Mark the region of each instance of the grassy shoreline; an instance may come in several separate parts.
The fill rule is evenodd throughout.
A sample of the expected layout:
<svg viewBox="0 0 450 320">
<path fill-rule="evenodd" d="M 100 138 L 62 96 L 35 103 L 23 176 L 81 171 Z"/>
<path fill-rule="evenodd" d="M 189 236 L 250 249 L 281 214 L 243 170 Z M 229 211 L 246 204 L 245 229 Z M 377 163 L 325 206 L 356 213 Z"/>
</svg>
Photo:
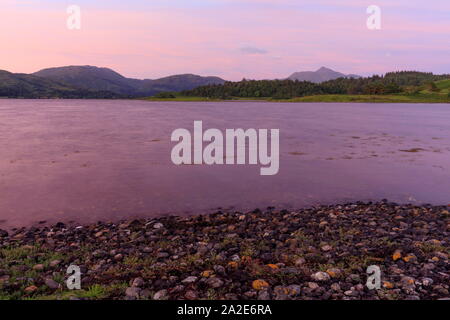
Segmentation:
<svg viewBox="0 0 450 320">
<path fill-rule="evenodd" d="M 157 98 L 151 97 L 145 98 L 141 98 L 138 100 L 151 101 L 168 101 L 191 102 L 215 102 L 238 101 L 251 101 L 274 102 L 299 103 L 362 103 L 437 103 L 450 104 L 450 96 L 439 94 L 417 94 L 415 95 L 318 95 L 301 97 L 289 99 L 260 98 L 254 97 L 244 98 L 238 97 L 234 97 L 230 99 L 220 99 L 204 97 L 194 97 L 178 96 L 174 98 Z"/>
</svg>

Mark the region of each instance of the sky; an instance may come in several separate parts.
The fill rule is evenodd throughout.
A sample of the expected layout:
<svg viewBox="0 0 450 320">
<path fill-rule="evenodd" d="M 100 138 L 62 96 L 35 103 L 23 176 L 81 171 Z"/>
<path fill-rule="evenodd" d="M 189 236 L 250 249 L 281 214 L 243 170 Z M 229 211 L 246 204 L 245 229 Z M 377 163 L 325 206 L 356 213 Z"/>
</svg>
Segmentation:
<svg viewBox="0 0 450 320">
<path fill-rule="evenodd" d="M 227 80 L 285 78 L 295 71 L 314 70 L 324 66 L 346 73 L 369 75 L 399 70 L 415 70 L 450 74 L 450 0 L 444 0 L 240 0 L 0 0 L 0 69 L 14 72 L 31 73 L 47 67 L 70 65 L 92 65 L 111 68 L 127 77 L 153 79 L 174 74 L 190 73 L 219 76 Z M 71 31 L 67 26 L 69 5 L 78 5 L 81 11 L 81 29 Z M 369 5 L 377 5 L 381 10 L 379 31 L 368 29 L 366 22 L 370 15 L 366 12 Z"/>
</svg>

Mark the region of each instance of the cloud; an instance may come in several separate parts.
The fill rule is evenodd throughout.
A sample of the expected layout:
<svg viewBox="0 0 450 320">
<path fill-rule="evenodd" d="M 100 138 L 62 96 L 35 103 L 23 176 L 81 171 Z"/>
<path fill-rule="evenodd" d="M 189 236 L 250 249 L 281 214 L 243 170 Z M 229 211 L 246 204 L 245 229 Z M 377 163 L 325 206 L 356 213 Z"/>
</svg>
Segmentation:
<svg viewBox="0 0 450 320">
<path fill-rule="evenodd" d="M 241 47 L 240 50 L 242 53 L 249 54 L 267 54 L 268 52 L 267 50 L 260 48 L 252 47 L 246 46 L 248 47 Z"/>
</svg>

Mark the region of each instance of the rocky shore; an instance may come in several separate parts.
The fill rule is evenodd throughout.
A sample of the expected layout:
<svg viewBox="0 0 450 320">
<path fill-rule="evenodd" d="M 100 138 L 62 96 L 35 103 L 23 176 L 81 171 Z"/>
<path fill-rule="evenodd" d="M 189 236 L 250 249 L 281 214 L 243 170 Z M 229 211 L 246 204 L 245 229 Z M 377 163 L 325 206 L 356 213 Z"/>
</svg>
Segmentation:
<svg viewBox="0 0 450 320">
<path fill-rule="evenodd" d="M 186 299 L 240 299 L 244 300 L 291 299 L 413 299 L 450 299 L 450 219 L 449 206 L 426 206 L 401 205 L 385 202 L 375 203 L 357 203 L 315 207 L 293 211 L 279 210 L 271 208 L 249 212 L 223 212 L 187 217 L 168 216 L 156 219 L 124 221 L 113 223 L 100 222 L 94 225 L 70 226 L 60 223 L 50 227 L 42 226 L 8 232 L 0 230 L 0 299 Z M 66 285 L 67 269 L 71 265 L 80 266 L 81 273 L 81 290 L 69 290 Z M 381 288 L 368 289 L 366 268 L 372 264 L 381 269 Z"/>
</svg>

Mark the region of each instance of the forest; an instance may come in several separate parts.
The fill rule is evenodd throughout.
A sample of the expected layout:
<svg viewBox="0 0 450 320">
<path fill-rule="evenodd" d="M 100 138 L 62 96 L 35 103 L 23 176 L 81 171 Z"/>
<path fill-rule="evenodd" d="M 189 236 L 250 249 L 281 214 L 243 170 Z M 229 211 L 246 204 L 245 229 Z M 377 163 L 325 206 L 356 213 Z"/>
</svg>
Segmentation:
<svg viewBox="0 0 450 320">
<path fill-rule="evenodd" d="M 258 98 L 291 99 L 296 97 L 300 97 L 316 95 L 339 94 L 346 95 L 378 95 L 397 94 L 401 93 L 413 95 L 425 89 L 431 91 L 437 90 L 435 81 L 450 79 L 450 75 L 435 75 L 431 73 L 412 71 L 401 71 L 397 72 L 391 72 L 382 76 L 376 75 L 370 77 L 353 79 L 354 78 L 341 78 L 320 83 L 314 83 L 306 81 L 280 80 L 250 80 L 244 79 L 238 82 L 232 82 L 228 81 L 221 85 L 210 85 L 198 87 L 192 90 L 187 90 L 180 93 L 184 96 L 189 96 L 215 98 L 222 99 L 230 99 L 234 97 L 245 98 Z"/>
</svg>

